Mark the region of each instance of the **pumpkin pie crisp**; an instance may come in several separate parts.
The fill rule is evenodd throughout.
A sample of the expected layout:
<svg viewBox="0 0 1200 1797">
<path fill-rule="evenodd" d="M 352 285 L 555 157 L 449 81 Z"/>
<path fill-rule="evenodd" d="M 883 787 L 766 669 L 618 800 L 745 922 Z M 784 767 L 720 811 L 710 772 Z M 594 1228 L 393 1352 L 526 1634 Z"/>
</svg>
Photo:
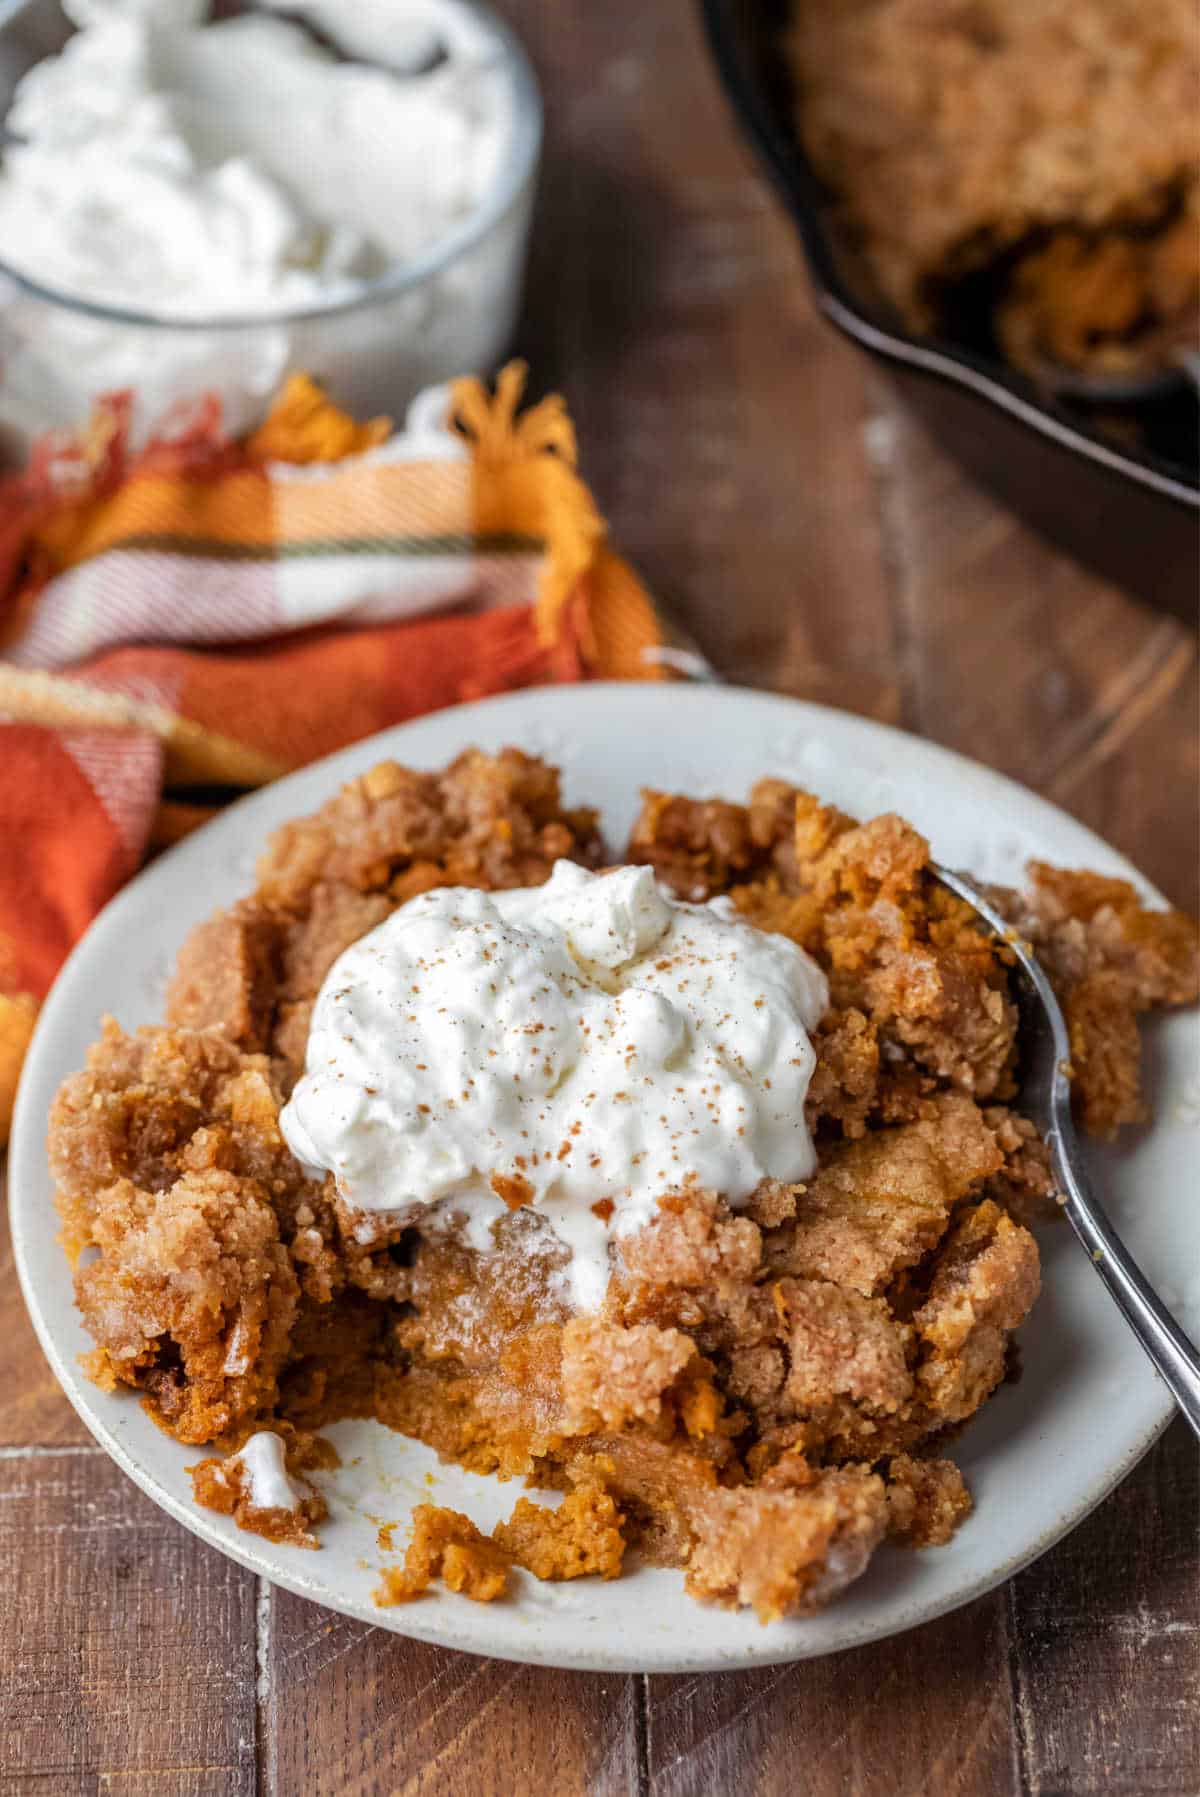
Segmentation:
<svg viewBox="0 0 1200 1797">
<path fill-rule="evenodd" d="M 833 195 L 876 288 L 912 331 L 955 331 L 985 301 L 994 343 L 1012 362 L 1036 375 L 1048 364 L 1098 375 L 1154 370 L 1176 349 L 1195 346 L 1200 315 L 1200 135 L 1195 124 L 1200 72 L 1200 14 L 1191 0 L 953 0 L 793 0 L 781 46 L 794 90 L 796 133 Z"/>
<path fill-rule="evenodd" d="M 168 1435 L 209 1453 L 193 1471 L 196 1499 L 277 1540 L 315 1545 L 327 1506 L 312 1477 L 331 1459 L 320 1430 L 343 1417 L 371 1418 L 428 1444 L 445 1459 L 531 1487 L 489 1538 L 456 1512 L 421 1505 L 402 1564 L 386 1568 L 377 1601 L 409 1601 L 436 1579 L 482 1602 L 503 1596 L 515 1567 L 537 1578 L 617 1577 L 632 1559 L 681 1568 L 696 1599 L 753 1608 L 764 1622 L 821 1607 L 858 1576 L 885 1537 L 915 1548 L 947 1542 L 972 1505 L 949 1448 L 1011 1368 L 1014 1336 L 1039 1294 L 1038 1248 L 1028 1225 L 1054 1204 L 1046 1151 L 1014 1108 L 1016 1013 L 1003 954 L 928 872 L 929 845 L 896 815 L 859 823 L 779 780 L 762 781 L 745 805 L 650 792 L 619 861 L 601 842 L 595 812 L 564 807 L 555 770 L 511 748 L 493 757 L 473 750 L 436 774 L 383 763 L 267 843 L 253 894 L 198 928 L 181 951 L 162 1026 L 127 1035 L 112 1021 L 53 1106 L 49 1147 L 93 1379 L 110 1390 L 130 1388 Z M 1013 923 L 1034 940 L 1066 1005 L 1081 1122 L 1103 1135 L 1141 1116 L 1137 1013 L 1197 995 L 1197 931 L 1181 914 L 1147 911 L 1123 882 L 1032 865 L 1027 890 L 1000 895 Z"/>
</svg>

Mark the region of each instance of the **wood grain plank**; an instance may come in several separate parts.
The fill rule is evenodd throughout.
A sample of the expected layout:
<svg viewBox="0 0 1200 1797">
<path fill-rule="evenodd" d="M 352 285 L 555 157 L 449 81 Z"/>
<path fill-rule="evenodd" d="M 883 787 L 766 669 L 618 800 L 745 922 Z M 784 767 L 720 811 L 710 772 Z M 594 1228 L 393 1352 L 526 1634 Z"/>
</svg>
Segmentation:
<svg viewBox="0 0 1200 1797">
<path fill-rule="evenodd" d="M 578 427 L 585 469 L 621 549 L 635 560 L 664 604 L 676 610 L 725 677 L 842 704 L 883 717 L 898 715 L 899 695 L 871 467 L 863 440 L 867 417 L 861 365 L 816 316 L 793 235 L 738 138 L 702 47 L 692 8 L 520 5 L 513 10 L 542 72 L 548 107 L 547 163 L 521 342 L 541 384 L 563 386 Z"/>
<path fill-rule="evenodd" d="M 1196 725 L 1200 694 L 1195 637 L 1176 619 L 1129 598 L 1051 549 L 968 481 L 880 385 L 872 444 L 879 473 L 891 565 L 894 569 L 909 725 L 1046 793 L 1124 851 L 1177 902 L 1195 905 L 1200 857 L 1200 822 L 1195 801 L 1200 763 Z"/>
<path fill-rule="evenodd" d="M 97 1448 L 70 1447 L 0 1456 L 0 1584 L 5 1594 L 5 1650 L 0 1665 L 0 1788 L 66 1797 L 97 1791 L 163 1793 L 168 1797 L 235 1797 L 255 1791 L 254 1581 L 248 1574 L 206 1548 L 154 1506 Z"/>
<path fill-rule="evenodd" d="M 1148 1797 L 1151 1792 L 1190 1797 L 1200 1788 L 1200 1576 L 1196 1542 L 1200 1517 L 1200 1452 L 1185 1424 L 1180 1420 L 1093 1518 L 1009 1586 L 1023 1767 L 1028 1789 L 1038 1797 Z"/>
<path fill-rule="evenodd" d="M 1200 807 L 1195 802 L 1200 786 L 1200 682 L 1194 641 L 1185 641 L 1163 665 L 1149 707 L 1134 719 L 1128 712 L 1074 761 L 1060 768 L 1046 786 L 1046 794 L 1116 845 L 1176 904 L 1200 913 Z M 1131 740 L 1112 742 L 1119 729 L 1126 729 Z"/>
<path fill-rule="evenodd" d="M 647 1734 L 649 1787 L 652 1797 L 705 1797 L 718 1792 L 754 1792 L 757 1797 L 786 1797 L 802 1789 L 807 1797 L 886 1797 L 929 1792 L 941 1797 L 995 1797 L 1014 1788 L 1016 1756 L 1003 1599 L 994 1595 L 915 1633 L 839 1656 L 775 1669 L 714 1677 L 650 1679 Z"/>
<path fill-rule="evenodd" d="M 0 1447 L 88 1443 L 92 1439 L 61 1390 L 39 1346 L 23 1302 L 14 1265 L 8 1215 L 6 1170 L 0 1165 L 0 1313 L 6 1321 L 0 1333 Z M 64 1263 L 64 1278 L 69 1277 Z"/>
<path fill-rule="evenodd" d="M 630 1797 L 638 1790 L 637 1680 L 550 1672 L 432 1648 L 320 1609 L 279 1590 L 269 1597 L 262 1728 L 266 1795 L 303 1792 L 309 1797 L 466 1797 L 511 1797 L 512 1792 Z"/>
</svg>

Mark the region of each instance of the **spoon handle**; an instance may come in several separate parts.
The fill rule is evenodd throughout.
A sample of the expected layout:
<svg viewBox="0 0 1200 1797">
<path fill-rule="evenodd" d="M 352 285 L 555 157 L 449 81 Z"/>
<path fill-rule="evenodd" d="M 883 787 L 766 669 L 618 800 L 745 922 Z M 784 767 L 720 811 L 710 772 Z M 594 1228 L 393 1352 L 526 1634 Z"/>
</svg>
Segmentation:
<svg viewBox="0 0 1200 1797">
<path fill-rule="evenodd" d="M 1065 1144 L 1059 1130 L 1052 1131 L 1049 1140 L 1060 1191 L 1065 1195 L 1064 1210 L 1075 1232 L 1089 1254 L 1096 1269 L 1142 1347 L 1164 1381 L 1194 1432 L 1200 1437 L 1200 1353 L 1152 1289 L 1093 1196 L 1069 1137 Z"/>
</svg>

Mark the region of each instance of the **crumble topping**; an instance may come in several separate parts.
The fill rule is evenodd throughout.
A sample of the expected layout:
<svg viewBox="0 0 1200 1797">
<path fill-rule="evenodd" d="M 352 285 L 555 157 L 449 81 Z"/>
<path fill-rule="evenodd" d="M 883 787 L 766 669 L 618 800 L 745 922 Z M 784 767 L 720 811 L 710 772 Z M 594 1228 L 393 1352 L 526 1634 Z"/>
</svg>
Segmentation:
<svg viewBox="0 0 1200 1797">
<path fill-rule="evenodd" d="M 776 1617 L 828 1603 L 862 1569 L 885 1534 L 914 1546 L 945 1541 L 971 1504 L 944 1446 L 1004 1378 L 1015 1332 L 1038 1294 L 1038 1250 L 1026 1222 L 1049 1204 L 1048 1161 L 1032 1125 L 1014 1111 L 1016 1022 L 1004 957 L 927 873 L 928 845 L 898 817 L 857 823 L 780 781 L 761 782 L 745 806 L 649 793 L 627 855 L 691 905 L 724 895 L 745 922 L 787 937 L 818 963 L 830 989 L 804 1108 L 817 1165 L 800 1179 L 763 1178 L 744 1199 L 695 1182 L 667 1185 L 636 1229 L 611 1232 L 611 1276 L 598 1304 L 581 1315 L 563 1289 L 567 1249 L 535 1204 L 504 1205 L 481 1244 L 468 1218 L 365 1216 L 290 1153 L 279 1118 L 302 1070 L 311 1004 L 339 954 L 415 893 L 473 882 L 489 892 L 537 885 L 565 855 L 588 867 L 600 858 L 592 814 L 562 810 L 553 771 L 512 751 L 463 757 L 439 775 L 383 765 L 271 842 L 253 895 L 194 934 L 181 956 L 165 1026 L 126 1036 L 112 1022 L 54 1102 L 49 1144 L 79 1309 L 95 1344 L 89 1371 L 106 1387 L 132 1389 L 168 1434 L 226 1455 L 194 1469 L 196 1499 L 285 1540 L 313 1539 L 324 1501 L 305 1487 L 324 1426 L 344 1416 L 375 1417 L 468 1468 L 564 1492 L 557 1511 L 522 1500 L 490 1540 L 455 1513 L 420 1506 L 404 1565 L 385 1572 L 382 1602 L 413 1597 L 436 1577 L 469 1597 L 496 1598 L 515 1563 L 541 1577 L 614 1576 L 628 1547 L 650 1562 L 683 1568 L 694 1596 Z M 1072 1018 L 1075 1097 L 1085 1126 L 1107 1132 L 1138 1111 L 1135 1012 L 1196 996 L 1197 932 L 1179 913 L 1147 912 L 1124 883 L 1036 866 L 1028 893 L 1001 895 L 1007 913 L 1036 943 Z M 264 1503 L 278 1449 L 246 1446 L 276 1436 L 298 1508 Z"/>
</svg>

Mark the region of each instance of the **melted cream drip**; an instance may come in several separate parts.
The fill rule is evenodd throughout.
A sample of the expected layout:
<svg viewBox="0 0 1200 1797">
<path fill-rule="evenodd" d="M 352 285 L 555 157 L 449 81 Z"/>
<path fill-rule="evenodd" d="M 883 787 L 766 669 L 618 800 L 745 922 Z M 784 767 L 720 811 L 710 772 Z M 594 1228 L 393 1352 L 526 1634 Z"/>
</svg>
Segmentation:
<svg viewBox="0 0 1200 1797">
<path fill-rule="evenodd" d="M 302 1502 L 304 1494 L 289 1476 L 286 1467 L 284 1443 L 279 1435 L 272 1431 L 261 1431 L 252 1435 L 233 1458 L 242 1470 L 247 1498 L 251 1507 L 257 1510 L 277 1509 L 296 1510 Z"/>
</svg>

